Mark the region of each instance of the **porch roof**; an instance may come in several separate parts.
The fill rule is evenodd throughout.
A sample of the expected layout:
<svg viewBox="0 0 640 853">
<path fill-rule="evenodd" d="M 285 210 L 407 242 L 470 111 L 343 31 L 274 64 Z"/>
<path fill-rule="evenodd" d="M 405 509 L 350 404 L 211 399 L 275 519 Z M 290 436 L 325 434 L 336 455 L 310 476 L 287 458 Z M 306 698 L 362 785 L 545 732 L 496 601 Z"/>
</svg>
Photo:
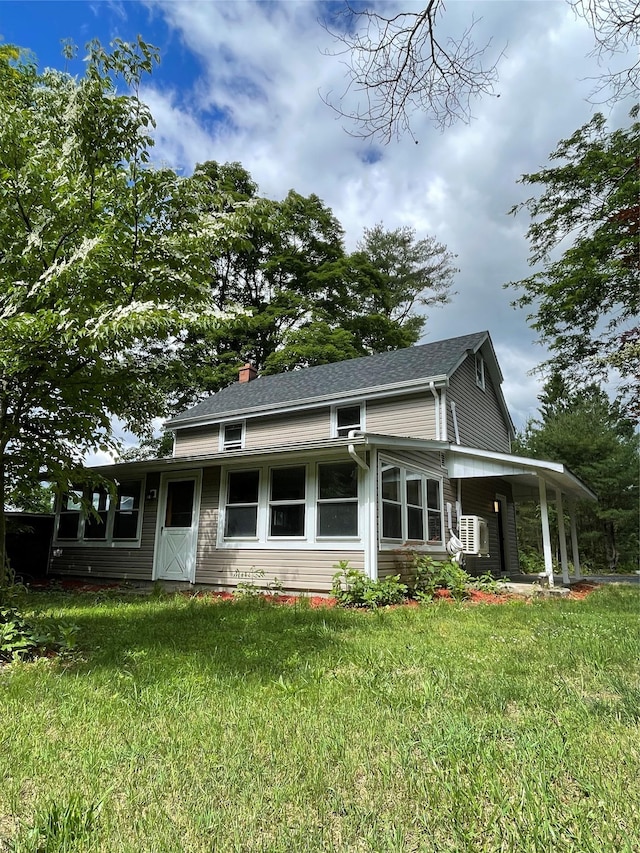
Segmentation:
<svg viewBox="0 0 640 853">
<path fill-rule="evenodd" d="M 597 495 L 563 464 L 548 461 L 451 445 L 447 454 L 449 477 L 461 479 L 495 477 L 508 478 L 511 483 L 515 500 L 539 499 L 539 480 L 543 479 L 546 484 L 570 497 L 585 500 L 597 501 Z"/>
</svg>

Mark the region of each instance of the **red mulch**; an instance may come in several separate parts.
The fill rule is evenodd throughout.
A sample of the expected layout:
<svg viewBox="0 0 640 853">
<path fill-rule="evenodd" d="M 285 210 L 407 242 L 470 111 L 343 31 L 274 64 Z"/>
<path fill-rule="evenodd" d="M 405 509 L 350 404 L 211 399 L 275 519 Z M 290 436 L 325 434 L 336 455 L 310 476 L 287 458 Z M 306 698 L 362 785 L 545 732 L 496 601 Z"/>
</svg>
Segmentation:
<svg viewBox="0 0 640 853">
<path fill-rule="evenodd" d="M 570 585 L 569 598 L 575 600 L 581 600 L 585 598 L 599 586 L 600 584 L 583 581 Z"/>
</svg>

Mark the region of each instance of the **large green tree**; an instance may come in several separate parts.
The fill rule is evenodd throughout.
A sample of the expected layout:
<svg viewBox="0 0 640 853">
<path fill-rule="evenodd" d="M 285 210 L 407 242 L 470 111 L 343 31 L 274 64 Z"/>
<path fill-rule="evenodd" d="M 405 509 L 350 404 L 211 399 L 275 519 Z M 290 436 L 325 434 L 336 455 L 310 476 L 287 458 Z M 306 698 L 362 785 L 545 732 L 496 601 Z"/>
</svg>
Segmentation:
<svg viewBox="0 0 640 853">
<path fill-rule="evenodd" d="M 135 45 L 117 41 L 109 52 L 96 42 L 89 44 L 85 72 L 79 80 L 57 70 L 40 71 L 29 55 L 11 45 L 0 46 L 0 497 L 3 506 L 18 504 L 43 479 L 63 485 L 83 475 L 82 458 L 89 449 L 114 447 L 113 417 L 139 433 L 148 427 L 151 417 L 165 411 L 165 400 L 157 377 L 171 358 L 179 362 L 181 334 L 191 325 L 204 331 L 217 324 L 206 277 L 222 214 L 203 216 L 195 184 L 169 170 L 149 166 L 152 118 L 139 96 L 140 81 L 158 59 L 155 50 L 140 40 Z M 4 513 L 0 513 L 0 586 L 5 566 Z"/>
<path fill-rule="evenodd" d="M 510 284 L 522 292 L 515 304 L 530 309 L 529 321 L 551 352 L 552 366 L 566 375 L 607 378 L 612 367 L 622 376 L 622 390 L 631 406 L 638 412 L 638 386 L 640 359 L 638 316 L 638 284 L 640 269 L 640 125 L 636 108 L 628 127 L 610 131 L 602 114 L 597 114 L 568 139 L 562 140 L 550 157 L 555 165 L 521 177 L 522 184 L 541 188 L 541 193 L 512 208 L 512 214 L 526 208 L 532 220 L 527 233 L 532 249 L 530 263 L 540 267 L 531 277 Z"/>
<path fill-rule="evenodd" d="M 408 346 L 417 341 L 426 321 L 426 308 L 448 301 L 454 272 L 453 255 L 432 237 L 419 239 L 409 227 L 386 231 L 381 224 L 367 230 L 354 253 L 346 252 L 342 227 L 330 209 L 316 195 L 303 196 L 291 189 L 282 201 L 262 197 L 248 172 L 238 163 L 219 164 L 211 161 L 197 166 L 192 177 L 205 213 L 225 215 L 224 229 L 210 257 L 209 277 L 212 299 L 221 312 L 240 307 L 244 313 L 224 327 L 224 334 L 190 335 L 183 341 L 189 356 L 183 363 L 179 394 L 174 396 L 174 407 L 179 410 L 205 392 L 213 392 L 235 380 L 239 363 L 250 361 L 263 373 L 272 373 Z"/>
<path fill-rule="evenodd" d="M 594 489 L 598 497 L 598 503 L 586 502 L 580 504 L 578 515 L 583 558 L 596 570 L 606 567 L 613 569 L 637 567 L 639 494 L 637 473 L 639 444 L 633 421 L 626 416 L 617 403 L 612 403 L 602 389 L 594 383 L 581 386 L 571 385 L 557 372 L 548 380 L 540 397 L 539 418 L 530 420 L 514 449 L 523 455 L 562 462 Z M 534 541 L 527 541 L 527 528 L 521 531 L 521 546 L 534 545 Z M 537 525 L 529 525 L 529 530 L 540 529 Z"/>
</svg>

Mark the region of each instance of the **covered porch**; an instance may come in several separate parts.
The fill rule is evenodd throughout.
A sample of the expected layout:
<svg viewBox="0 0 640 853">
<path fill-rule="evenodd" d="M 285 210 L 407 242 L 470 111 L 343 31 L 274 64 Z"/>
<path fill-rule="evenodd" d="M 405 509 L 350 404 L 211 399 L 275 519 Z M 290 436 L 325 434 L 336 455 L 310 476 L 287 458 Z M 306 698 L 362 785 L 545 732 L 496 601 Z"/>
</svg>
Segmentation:
<svg viewBox="0 0 640 853">
<path fill-rule="evenodd" d="M 511 487 L 514 504 L 532 500 L 539 504 L 544 564 L 543 580 L 550 588 L 554 585 L 552 544 L 549 517 L 549 503 L 555 503 L 557 517 L 560 564 L 563 584 L 570 583 L 568 540 L 571 548 L 571 559 L 574 569 L 573 581 L 582 579 L 576 519 L 576 501 L 583 500 L 597 501 L 596 494 L 563 464 L 499 453 L 451 445 L 447 454 L 447 465 L 450 478 L 462 481 L 477 479 L 498 478 L 508 481 Z M 569 517 L 569 531 L 565 522 L 565 509 Z"/>
</svg>

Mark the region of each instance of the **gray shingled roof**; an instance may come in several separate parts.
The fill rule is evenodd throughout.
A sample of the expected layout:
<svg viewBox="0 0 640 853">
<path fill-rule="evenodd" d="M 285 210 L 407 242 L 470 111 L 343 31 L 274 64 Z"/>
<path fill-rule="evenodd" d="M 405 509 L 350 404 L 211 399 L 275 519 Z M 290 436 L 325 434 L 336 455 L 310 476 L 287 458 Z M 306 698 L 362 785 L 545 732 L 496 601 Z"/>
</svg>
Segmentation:
<svg viewBox="0 0 640 853">
<path fill-rule="evenodd" d="M 468 352 L 477 350 L 488 337 L 487 331 L 472 334 L 379 354 L 267 376 L 262 376 L 245 383 L 237 382 L 212 395 L 169 421 L 166 427 L 176 428 L 194 421 L 215 420 L 222 417 L 235 417 L 251 410 L 305 403 L 330 396 L 351 396 L 376 386 L 384 386 L 451 375 Z"/>
</svg>

